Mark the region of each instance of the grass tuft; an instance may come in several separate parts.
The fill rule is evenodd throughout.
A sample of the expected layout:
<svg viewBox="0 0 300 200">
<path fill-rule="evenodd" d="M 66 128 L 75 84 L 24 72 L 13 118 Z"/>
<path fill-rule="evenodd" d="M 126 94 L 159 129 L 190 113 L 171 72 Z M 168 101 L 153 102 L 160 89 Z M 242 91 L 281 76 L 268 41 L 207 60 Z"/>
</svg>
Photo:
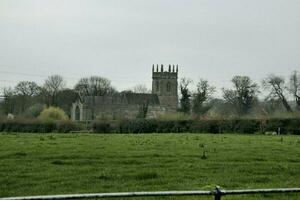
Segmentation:
<svg viewBox="0 0 300 200">
<path fill-rule="evenodd" d="M 111 176 L 106 174 L 102 174 L 97 176 L 96 177 L 96 178 L 101 180 L 108 181 L 115 179 Z"/>
<path fill-rule="evenodd" d="M 138 174 L 134 177 L 138 180 L 142 180 L 155 179 L 159 177 L 159 175 L 155 172 L 143 172 Z"/>
<path fill-rule="evenodd" d="M 23 152 L 16 152 L 14 155 L 14 156 L 19 157 L 23 157 L 27 156 L 27 153 Z"/>
<path fill-rule="evenodd" d="M 54 160 L 56 161 L 52 161 L 51 164 L 58 165 L 64 165 L 67 163 L 61 160 Z"/>
</svg>

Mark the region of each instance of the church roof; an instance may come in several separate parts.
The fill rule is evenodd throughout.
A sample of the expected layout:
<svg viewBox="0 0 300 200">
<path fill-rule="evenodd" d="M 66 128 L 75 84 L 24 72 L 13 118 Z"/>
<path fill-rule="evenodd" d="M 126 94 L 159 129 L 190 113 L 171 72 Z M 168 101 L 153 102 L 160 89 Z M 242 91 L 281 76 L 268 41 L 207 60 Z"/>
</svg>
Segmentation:
<svg viewBox="0 0 300 200">
<path fill-rule="evenodd" d="M 160 103 L 157 94 L 153 94 L 135 93 L 119 93 L 117 94 L 101 96 L 94 96 L 96 97 L 91 96 L 85 97 L 84 102 L 82 103 L 89 105 L 106 105 L 117 104 L 136 105 L 140 105 L 144 104 L 153 105 L 159 105 Z"/>
<path fill-rule="evenodd" d="M 124 93 L 125 97 L 128 104 L 138 104 L 140 105 L 146 103 L 149 105 L 157 105 L 161 104 L 159 102 L 158 96 L 156 94 L 152 94 L 136 93 Z"/>
</svg>

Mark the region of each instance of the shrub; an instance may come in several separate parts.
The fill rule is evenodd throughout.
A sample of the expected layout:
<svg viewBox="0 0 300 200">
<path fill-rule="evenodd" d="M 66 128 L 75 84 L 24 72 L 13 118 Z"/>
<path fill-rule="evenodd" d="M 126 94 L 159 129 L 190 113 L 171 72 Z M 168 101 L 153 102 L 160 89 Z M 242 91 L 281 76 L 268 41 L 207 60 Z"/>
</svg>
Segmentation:
<svg viewBox="0 0 300 200">
<path fill-rule="evenodd" d="M 191 132 L 198 133 L 196 132 L 203 133 L 221 133 L 222 131 L 222 124 L 220 120 L 201 120 L 199 121 L 193 121 L 190 128 Z"/>
<path fill-rule="evenodd" d="M 92 123 L 92 128 L 93 132 L 98 133 L 108 133 L 112 132 L 110 123 L 106 122 L 96 121 Z"/>
<path fill-rule="evenodd" d="M 79 125 L 73 122 L 69 121 L 50 122 L 46 122 L 38 120 L 24 120 L 17 119 L 19 120 L 8 120 L 0 122 L 0 132 L 14 132 L 35 133 L 45 133 L 56 132 L 67 133 L 67 132 L 80 130 L 80 129 Z"/>
<path fill-rule="evenodd" d="M 234 132 L 235 124 L 236 124 L 236 120 L 232 119 L 228 120 L 219 120 L 220 127 L 219 129 L 219 133 L 230 133 Z"/>
<path fill-rule="evenodd" d="M 79 131 L 81 129 L 80 125 L 69 120 L 63 120 L 65 121 L 60 121 L 56 123 L 56 128 L 57 132 L 62 133 L 68 133 L 72 131 Z"/>
<path fill-rule="evenodd" d="M 5 128 L 5 123 L 6 125 L 5 121 L 0 121 L 0 132 L 3 132 Z"/>
<path fill-rule="evenodd" d="M 221 128 L 220 128 L 221 126 L 220 121 L 218 120 L 208 120 L 203 122 L 207 124 L 207 130 L 204 131 L 207 133 L 220 133 L 221 131 L 220 132 Z"/>
<path fill-rule="evenodd" d="M 273 118 L 275 119 L 271 119 L 267 120 L 265 129 L 266 131 L 275 132 L 279 133 L 280 130 L 280 134 L 286 134 L 288 130 L 287 128 L 290 120 L 292 119 L 283 118 L 285 119 L 279 119 Z"/>
<path fill-rule="evenodd" d="M 37 120 L 6 120 L 8 121 L 1 122 L 1 127 L 0 131 L 11 132 L 30 132 L 47 133 L 51 132 L 56 129 L 54 123 L 47 122 L 47 123 L 42 122 Z"/>
<path fill-rule="evenodd" d="M 287 127 L 287 132 L 292 134 L 299 135 L 300 135 L 300 119 L 291 119 L 290 118 L 289 123 Z"/>
<path fill-rule="evenodd" d="M 36 118 L 40 115 L 44 108 L 44 105 L 40 104 L 35 104 L 31 106 L 25 111 L 24 116 L 32 118 Z"/>
<path fill-rule="evenodd" d="M 260 129 L 260 124 L 259 120 L 243 119 L 239 120 L 236 120 L 235 127 L 233 131 L 231 132 L 244 133 L 248 133 L 252 134 L 258 132 Z"/>
<path fill-rule="evenodd" d="M 64 111 L 61 109 L 57 107 L 50 107 L 45 109 L 41 112 L 41 113 L 38 118 L 42 121 L 45 122 L 53 122 L 63 120 L 67 120 L 68 118 Z"/>
<path fill-rule="evenodd" d="M 156 132 L 156 128 L 155 121 L 157 120 L 139 119 L 135 119 L 131 120 L 122 120 L 119 126 L 119 132 L 122 133 L 152 133 Z"/>
</svg>

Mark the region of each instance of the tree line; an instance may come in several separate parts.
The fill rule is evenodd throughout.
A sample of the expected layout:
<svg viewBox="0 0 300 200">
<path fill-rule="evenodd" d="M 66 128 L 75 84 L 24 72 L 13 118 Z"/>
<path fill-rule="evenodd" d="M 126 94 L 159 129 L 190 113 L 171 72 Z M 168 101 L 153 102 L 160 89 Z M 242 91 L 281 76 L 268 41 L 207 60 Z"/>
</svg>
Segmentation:
<svg viewBox="0 0 300 200">
<path fill-rule="evenodd" d="M 190 88 L 193 82 L 190 78 L 182 78 L 179 85 L 180 96 L 179 103 L 179 111 L 187 115 L 193 115 L 198 117 L 209 116 L 235 116 L 239 117 L 254 114 L 270 115 L 276 112 L 282 112 L 292 113 L 300 110 L 300 76 L 297 71 L 292 72 L 287 82 L 283 76 L 271 75 L 265 78 L 260 84 L 256 83 L 248 76 L 234 76 L 231 81 L 232 83 L 232 88 L 222 88 L 222 98 L 213 97 L 217 89 L 206 80 L 201 78 L 196 84 L 196 88 L 193 92 Z M 14 87 L 3 88 L 3 92 L 4 99 L 0 103 L 0 114 L 5 115 L 10 114 L 19 115 L 27 117 L 37 117 L 43 109 L 50 106 L 59 107 L 64 110 L 66 114 L 70 116 L 70 110 L 72 103 L 79 99 L 83 100 L 85 96 L 100 96 L 113 94 L 118 92 L 112 85 L 110 80 L 104 77 L 96 76 L 81 78 L 72 89 L 66 87 L 66 82 L 61 75 L 52 75 L 47 78 L 41 86 L 32 81 L 21 81 Z M 139 84 L 132 88 L 121 92 L 150 93 L 151 91 L 145 85 Z M 262 92 L 268 93 L 264 99 L 258 99 Z"/>
<path fill-rule="evenodd" d="M 185 78 L 181 79 L 180 86 L 181 97 L 180 100 L 180 111 L 186 114 L 193 114 L 197 116 L 202 116 L 208 113 L 217 113 L 217 115 L 234 116 L 238 116 L 238 117 L 250 115 L 271 115 L 276 112 L 284 112 L 291 113 L 300 111 L 300 76 L 296 70 L 289 77 L 287 82 L 284 77 L 274 75 L 270 75 L 263 80 L 260 85 L 247 76 L 234 76 L 231 80 L 232 84 L 232 88 L 222 88 L 222 99 L 217 99 L 212 96 L 216 91 L 214 86 L 210 85 L 207 80 L 201 79 L 196 83 L 196 91 L 192 91 L 188 88 L 192 83 L 192 79 Z M 263 92 L 266 93 L 266 97 L 262 99 L 259 99 L 259 95 Z"/>
<path fill-rule="evenodd" d="M 38 85 L 38 84 L 32 81 L 20 81 L 14 88 L 8 87 L 3 89 L 3 96 L 4 98 L 2 102 L 0 102 L 0 114 L 5 115 L 10 113 L 15 115 L 19 115 L 27 117 L 37 117 L 44 108 L 52 106 L 55 107 L 59 107 L 64 110 L 66 114 L 70 116 L 71 105 L 79 98 L 83 99 L 85 95 L 86 96 L 98 96 L 110 94 L 117 92 L 115 88 L 111 84 L 110 80 L 102 77 L 97 76 L 93 76 L 86 78 L 81 78 L 78 82 L 73 89 L 67 88 L 66 83 L 62 76 L 58 75 L 52 75 L 47 78 L 42 85 Z"/>
</svg>

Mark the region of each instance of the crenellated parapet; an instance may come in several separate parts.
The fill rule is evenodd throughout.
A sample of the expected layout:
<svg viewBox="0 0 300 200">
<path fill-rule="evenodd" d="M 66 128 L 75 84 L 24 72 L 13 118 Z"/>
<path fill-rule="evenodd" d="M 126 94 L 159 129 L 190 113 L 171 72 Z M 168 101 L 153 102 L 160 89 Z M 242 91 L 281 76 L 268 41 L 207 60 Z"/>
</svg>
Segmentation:
<svg viewBox="0 0 300 200">
<path fill-rule="evenodd" d="M 173 65 L 169 64 L 168 66 L 168 70 L 166 71 L 164 71 L 164 65 L 162 64 L 160 65 L 160 69 L 159 71 L 159 66 L 157 63 L 156 67 L 156 71 L 155 68 L 155 64 L 153 64 L 152 67 L 152 72 L 155 73 L 153 72 L 157 73 L 161 72 L 168 73 L 178 73 L 178 64 L 176 65 L 176 69 L 174 63 Z"/>
<path fill-rule="evenodd" d="M 178 77 L 178 65 L 170 65 L 172 64 L 167 65 L 166 70 L 165 69 L 163 64 L 159 65 L 158 64 L 156 65 L 153 64 L 152 67 L 152 78 L 165 78 L 169 79 L 169 78 L 173 79 L 177 79 Z"/>
</svg>

